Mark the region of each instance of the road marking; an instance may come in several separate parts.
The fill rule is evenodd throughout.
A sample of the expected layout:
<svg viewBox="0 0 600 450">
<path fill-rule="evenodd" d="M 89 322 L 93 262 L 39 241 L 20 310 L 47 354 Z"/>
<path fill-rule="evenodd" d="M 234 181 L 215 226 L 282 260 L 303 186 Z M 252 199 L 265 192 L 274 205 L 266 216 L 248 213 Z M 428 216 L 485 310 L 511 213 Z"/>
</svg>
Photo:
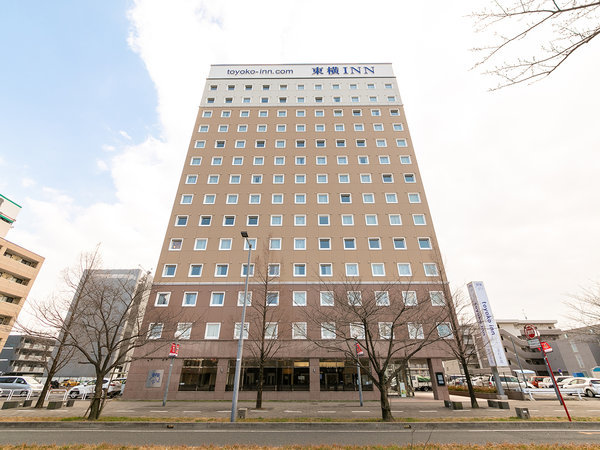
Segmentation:
<svg viewBox="0 0 600 450">
<path fill-rule="evenodd" d="M 335 413 L 338 411 L 332 411 L 331 411 L 320 410 L 316 412 L 320 413 Z"/>
<path fill-rule="evenodd" d="M 395 413 L 402 413 L 405 411 L 397 410 L 393 410 L 390 412 Z"/>
<path fill-rule="evenodd" d="M 371 412 L 367 410 L 363 410 L 355 411 L 354 410 L 350 412 L 355 413 L 369 413 Z"/>
<path fill-rule="evenodd" d="M 600 410 L 588 410 L 586 411 L 593 412 L 600 412 Z"/>
<path fill-rule="evenodd" d="M 187 413 L 199 413 L 202 411 L 198 410 L 190 411 L 185 411 L 185 410 L 182 412 Z"/>
<path fill-rule="evenodd" d="M 230 410 L 220 410 L 216 412 L 220 413 L 228 413 L 232 411 Z"/>
<path fill-rule="evenodd" d="M 212 429 L 210 430 L 204 429 L 181 430 L 182 433 L 243 433 L 282 433 L 289 434 L 291 433 L 302 434 L 306 433 L 306 430 L 238 430 L 232 429 L 222 430 Z M 329 434 L 334 433 L 357 433 L 361 434 L 368 433 L 388 434 L 399 433 L 413 433 L 414 430 L 395 429 L 393 430 L 360 430 L 311 430 L 311 433 L 325 433 Z M 86 429 L 71 428 L 53 429 L 40 429 L 40 430 L 20 428 L 14 428 L 10 430 L 3 430 L 3 433 L 16 433 L 26 431 L 29 433 L 35 432 L 40 433 L 63 433 L 67 430 L 86 432 L 99 432 L 103 431 L 96 428 Z M 522 434 L 534 432 L 551 432 L 562 433 L 566 430 L 562 428 L 553 428 L 551 429 L 495 429 L 486 431 L 497 433 L 520 433 Z M 434 432 L 442 434 L 453 433 L 481 433 L 482 430 L 460 429 L 462 430 L 434 430 Z M 140 433 L 140 429 L 120 429 L 118 430 L 112 430 L 116 433 Z M 144 434 L 153 433 L 166 433 L 173 434 L 173 430 L 144 430 Z M 568 430 L 580 433 L 590 433 L 600 434 L 600 430 L 590 430 L 586 431 L 574 430 Z"/>
<path fill-rule="evenodd" d="M 117 411 L 113 411 L 118 413 L 129 412 L 135 412 L 135 410 L 115 410 Z"/>
<path fill-rule="evenodd" d="M 600 434 L 600 432 L 589 432 L 579 431 L 580 434 L 591 435 L 595 435 Z"/>
<path fill-rule="evenodd" d="M 302 411 L 290 410 L 284 410 L 285 413 L 302 413 Z"/>
<path fill-rule="evenodd" d="M 438 411 L 434 410 L 421 410 L 418 412 L 425 413 L 434 413 Z"/>
<path fill-rule="evenodd" d="M 168 410 L 152 410 L 149 412 L 157 413 L 168 412 Z"/>
</svg>

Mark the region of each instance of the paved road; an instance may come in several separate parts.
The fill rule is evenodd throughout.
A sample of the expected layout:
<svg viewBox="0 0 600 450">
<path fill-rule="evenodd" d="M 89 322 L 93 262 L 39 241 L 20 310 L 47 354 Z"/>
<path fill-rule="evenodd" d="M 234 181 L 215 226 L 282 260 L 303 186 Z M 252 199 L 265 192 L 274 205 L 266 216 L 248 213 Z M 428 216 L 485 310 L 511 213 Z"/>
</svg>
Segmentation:
<svg viewBox="0 0 600 450">
<path fill-rule="evenodd" d="M 340 445 L 396 445 L 434 443 L 471 443 L 475 444 L 492 443 L 559 443 L 592 444 L 600 442 L 600 426 L 595 430 L 577 431 L 560 429 L 526 430 L 442 430 L 438 431 L 386 430 L 377 430 L 361 431 L 358 423 L 355 431 L 311 430 L 252 431 L 240 430 L 138 430 L 134 429 L 102 431 L 90 429 L 69 429 L 67 425 L 62 430 L 2 430 L 0 437 L 0 444 L 55 444 L 59 445 L 88 443 L 93 444 L 104 443 L 130 445 L 235 445 Z"/>
</svg>

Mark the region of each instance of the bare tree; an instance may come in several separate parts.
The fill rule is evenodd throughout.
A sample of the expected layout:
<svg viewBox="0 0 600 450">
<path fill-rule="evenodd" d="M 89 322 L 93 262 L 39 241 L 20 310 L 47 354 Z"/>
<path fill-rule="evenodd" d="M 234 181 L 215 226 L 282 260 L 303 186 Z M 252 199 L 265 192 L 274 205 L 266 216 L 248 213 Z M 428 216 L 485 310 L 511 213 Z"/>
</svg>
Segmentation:
<svg viewBox="0 0 600 450">
<path fill-rule="evenodd" d="M 570 309 L 570 313 L 569 318 L 578 323 L 583 335 L 590 337 L 591 334 L 600 340 L 600 282 L 596 281 L 589 286 L 584 288 L 577 294 L 572 295 L 565 303 Z"/>
<path fill-rule="evenodd" d="M 368 374 L 379 391 L 382 420 L 387 421 L 393 420 L 388 394 L 391 382 L 419 351 L 440 339 L 439 326 L 447 318 L 447 307 L 433 307 L 430 302 L 418 302 L 414 285 L 395 283 L 377 286 L 347 279 L 340 283 L 321 283 L 320 306 L 306 309 L 307 319 L 322 331 L 321 339 L 310 338 L 311 342 L 318 347 L 342 355 L 360 365 L 362 371 Z M 359 358 L 356 353 L 356 342 L 363 348 L 365 359 Z"/>
<path fill-rule="evenodd" d="M 550 75 L 576 51 L 600 34 L 600 1 L 585 0 L 493 0 L 490 7 L 472 14 L 479 32 L 493 30 L 497 41 L 491 45 L 473 49 L 483 55 L 475 67 L 482 65 L 491 66 L 494 60 L 500 59 L 503 61 L 484 72 L 501 78 L 496 89 L 525 82 L 532 82 Z M 505 57 L 504 55 L 514 51 L 519 53 L 530 52 L 527 56 Z M 519 51 L 519 44 L 525 47 Z M 528 50 L 533 46 L 536 50 Z"/>
<path fill-rule="evenodd" d="M 273 357 L 282 346 L 282 342 L 278 337 L 278 324 L 281 318 L 280 308 L 277 307 L 279 303 L 279 291 L 276 290 L 281 262 L 275 258 L 273 253 L 265 249 L 262 256 L 258 256 L 255 260 L 254 266 L 255 270 L 254 277 L 256 281 L 253 283 L 252 298 L 249 303 L 248 320 L 249 325 L 248 340 L 250 351 L 258 364 L 258 375 L 256 405 L 257 410 L 262 408 L 262 399 L 265 379 L 264 372 L 267 361 Z"/>
</svg>

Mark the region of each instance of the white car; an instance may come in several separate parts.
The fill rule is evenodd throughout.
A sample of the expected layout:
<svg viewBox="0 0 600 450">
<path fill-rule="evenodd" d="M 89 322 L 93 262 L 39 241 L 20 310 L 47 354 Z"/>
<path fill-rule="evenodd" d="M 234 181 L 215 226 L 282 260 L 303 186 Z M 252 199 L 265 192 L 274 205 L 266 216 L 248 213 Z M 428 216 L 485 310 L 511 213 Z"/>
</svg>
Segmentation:
<svg viewBox="0 0 600 450">
<path fill-rule="evenodd" d="M 26 396 L 30 390 L 34 393 L 40 393 L 44 386 L 35 379 L 35 378 L 27 376 L 2 376 L 0 379 L 0 384 L 1 396 L 8 395 L 8 391 L 12 390 L 14 395 Z"/>
<path fill-rule="evenodd" d="M 585 378 L 574 378 L 563 383 L 560 387 L 567 389 L 581 389 L 584 394 L 589 397 L 595 397 L 596 395 L 600 395 L 600 379 L 596 378 Z"/>
<path fill-rule="evenodd" d="M 543 381 L 538 383 L 538 387 L 541 388 L 552 388 L 553 386 L 552 378 L 550 377 L 546 377 Z M 568 379 L 573 379 L 573 377 L 569 376 L 555 376 L 555 379 L 559 387 L 560 387 L 563 382 Z"/>
<path fill-rule="evenodd" d="M 94 395 L 96 382 L 94 379 L 93 381 L 89 381 L 71 388 L 68 392 L 68 397 L 73 399 L 86 396 L 84 397 L 88 398 Z M 102 389 L 107 391 L 107 397 L 113 397 L 117 395 L 121 392 L 121 383 L 115 381 L 109 382 L 109 379 L 104 379 L 103 382 Z"/>
<path fill-rule="evenodd" d="M 500 375 L 500 380 L 503 388 L 505 389 L 519 391 L 524 388 L 534 388 L 534 386 L 530 383 L 517 378 L 518 377 L 512 376 Z M 485 387 L 495 387 L 494 376 L 485 377 L 482 381 L 482 385 Z"/>
</svg>

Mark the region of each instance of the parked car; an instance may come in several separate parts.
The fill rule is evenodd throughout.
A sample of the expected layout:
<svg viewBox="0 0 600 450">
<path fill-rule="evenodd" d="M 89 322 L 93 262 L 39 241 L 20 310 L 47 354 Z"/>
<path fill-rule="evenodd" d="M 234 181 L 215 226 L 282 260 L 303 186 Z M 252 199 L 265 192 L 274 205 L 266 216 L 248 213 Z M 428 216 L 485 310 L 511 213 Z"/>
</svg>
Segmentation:
<svg viewBox="0 0 600 450">
<path fill-rule="evenodd" d="M 67 380 L 63 380 L 60 384 L 60 386 L 69 388 L 72 387 L 76 386 L 80 383 L 79 382 L 69 379 L 65 379 Z"/>
<path fill-rule="evenodd" d="M 93 395 L 95 390 L 96 381 L 92 380 L 76 386 L 72 388 L 68 391 L 68 397 L 72 399 L 82 397 L 89 397 Z M 109 382 L 109 379 L 104 379 L 102 387 L 107 393 L 107 397 L 113 397 L 119 395 L 121 392 L 121 383 L 115 381 Z"/>
<path fill-rule="evenodd" d="M 4 376 L 0 378 L 0 389 L 5 390 L 10 390 L 15 391 L 12 395 L 18 395 L 25 396 L 31 391 L 40 393 L 39 392 L 43 389 L 43 385 L 36 380 L 35 378 L 27 376 Z M 4 391 L 1 395 L 7 395 Z"/>
<path fill-rule="evenodd" d="M 560 388 L 575 389 L 581 389 L 584 394 L 589 397 L 593 397 L 596 395 L 600 395 L 600 379 L 596 378 L 588 378 L 578 377 L 566 381 Z"/>
<path fill-rule="evenodd" d="M 537 388 L 540 387 L 538 383 L 543 382 L 546 377 L 542 376 L 534 376 L 529 380 L 532 385 Z"/>
<path fill-rule="evenodd" d="M 513 376 L 500 375 L 500 380 L 503 388 L 510 390 L 520 390 L 524 388 L 535 388 L 531 383 L 520 380 L 517 377 Z M 483 386 L 488 387 L 495 387 L 495 382 L 493 376 L 487 376 L 483 381 Z"/>
<path fill-rule="evenodd" d="M 432 390 L 432 386 L 430 378 L 418 375 L 412 375 L 411 378 L 412 385 L 415 390 L 426 391 Z"/>
<path fill-rule="evenodd" d="M 545 377 L 543 381 L 539 383 L 538 382 L 538 387 L 543 388 L 550 388 L 553 386 L 552 379 L 551 377 Z M 569 378 L 574 378 L 570 376 L 555 376 L 556 381 L 559 386 L 560 386 L 562 382 Z"/>
</svg>

